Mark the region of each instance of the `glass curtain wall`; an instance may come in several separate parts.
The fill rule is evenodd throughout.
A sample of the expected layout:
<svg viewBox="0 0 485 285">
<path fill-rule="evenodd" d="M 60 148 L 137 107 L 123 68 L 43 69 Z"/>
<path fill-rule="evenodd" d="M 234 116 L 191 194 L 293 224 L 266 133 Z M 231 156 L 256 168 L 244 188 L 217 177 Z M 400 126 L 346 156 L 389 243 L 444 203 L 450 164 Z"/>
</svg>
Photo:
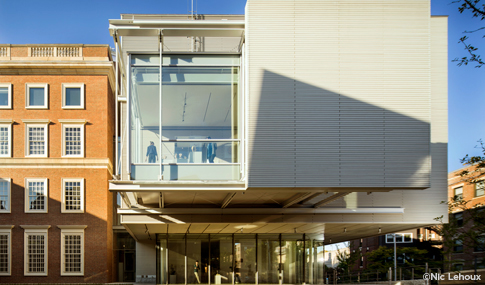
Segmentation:
<svg viewBox="0 0 485 285">
<path fill-rule="evenodd" d="M 160 57 L 153 55 L 131 55 L 130 132 L 130 152 L 132 180 L 240 180 L 240 146 L 241 130 L 239 126 L 240 117 L 239 74 L 239 55 L 167 55 L 162 58 L 162 67 L 160 73 Z"/>
<path fill-rule="evenodd" d="M 157 283 L 162 284 L 302 284 L 323 284 L 324 268 L 323 257 L 324 251 L 322 235 L 283 234 L 170 234 L 157 235 Z"/>
</svg>

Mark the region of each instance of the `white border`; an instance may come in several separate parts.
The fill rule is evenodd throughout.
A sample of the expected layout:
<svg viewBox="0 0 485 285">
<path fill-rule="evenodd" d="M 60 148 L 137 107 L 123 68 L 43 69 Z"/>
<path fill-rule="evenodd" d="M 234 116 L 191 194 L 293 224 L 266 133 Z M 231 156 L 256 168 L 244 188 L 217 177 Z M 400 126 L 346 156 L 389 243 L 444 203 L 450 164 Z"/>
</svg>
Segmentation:
<svg viewBox="0 0 485 285">
<path fill-rule="evenodd" d="M 62 109 L 84 109 L 84 88 L 85 84 L 83 83 L 63 83 L 62 86 Z M 65 93 L 66 88 L 80 88 L 80 105 L 78 106 L 66 106 L 65 98 L 66 92 Z"/>
<path fill-rule="evenodd" d="M 12 155 L 11 148 L 12 150 L 12 125 L 13 121 L 5 122 L 0 121 L 0 126 L 3 127 L 4 125 L 7 126 L 8 130 L 8 153 L 6 154 L 0 154 L 0 157 L 11 157 Z"/>
<path fill-rule="evenodd" d="M 48 124 L 50 123 L 40 122 L 33 122 L 25 123 L 24 121 L 25 125 L 25 157 L 48 157 L 49 144 L 48 143 Z M 43 155 L 31 155 L 29 152 L 29 128 L 32 127 L 37 127 L 39 126 L 43 126 L 44 128 L 44 132 L 45 150 Z"/>
<path fill-rule="evenodd" d="M 48 276 L 48 229 L 51 226 L 34 227 L 30 228 L 29 226 L 21 226 L 24 230 L 24 276 Z M 45 235 L 44 253 L 45 251 L 44 260 L 44 264 L 45 272 L 38 272 L 32 273 L 28 272 L 28 236 L 31 235 Z"/>
<path fill-rule="evenodd" d="M 67 227 L 65 228 L 61 226 L 57 226 L 61 229 L 61 249 L 60 253 L 61 257 L 60 268 L 61 276 L 84 276 L 84 229 L 86 226 L 78 226 Z M 81 237 L 81 272 L 71 273 L 65 272 L 65 254 L 64 256 L 65 248 L 65 238 L 64 238 L 66 234 L 71 234 L 80 235 Z"/>
<path fill-rule="evenodd" d="M 24 205 L 24 212 L 27 213 L 48 213 L 48 201 L 49 197 L 48 192 L 48 179 L 46 178 L 25 178 Z M 28 190 L 29 192 L 28 186 L 28 182 L 44 182 L 44 207 L 45 205 L 44 210 L 33 210 L 29 209 L 29 199 Z"/>
<path fill-rule="evenodd" d="M 61 183 L 62 200 L 61 207 L 61 213 L 84 213 L 84 178 L 62 178 Z M 80 186 L 81 198 L 80 196 L 81 209 L 79 210 L 66 210 L 65 207 L 65 182 L 80 182 Z"/>
<path fill-rule="evenodd" d="M 0 213 L 11 213 L 11 201 L 12 197 L 11 192 L 11 178 L 1 178 L 0 176 L 0 180 L 4 180 L 8 181 L 8 210 L 4 210 L 0 209 Z"/>
<path fill-rule="evenodd" d="M 60 120 L 62 127 L 62 135 L 61 133 L 62 139 L 62 143 L 61 148 L 62 146 L 61 153 L 61 157 L 84 157 L 85 139 L 85 130 L 84 132 L 85 126 L 84 128 L 85 121 L 80 122 L 76 122 L 73 120 L 72 122 L 66 123 Z M 68 127 L 80 127 L 81 131 L 81 153 L 78 155 L 66 155 L 65 140 L 65 128 L 67 128 Z"/>
<path fill-rule="evenodd" d="M 26 109 L 48 109 L 48 98 L 49 92 L 47 83 L 26 83 L 25 92 L 26 90 L 25 99 L 25 103 Z M 44 105 L 40 106 L 30 106 L 29 102 L 30 96 L 30 88 L 44 88 Z"/>
<path fill-rule="evenodd" d="M 8 235 L 8 267 L 7 272 L 0 272 L 0 276 L 11 276 L 12 260 L 12 250 L 11 241 L 12 237 L 11 233 L 13 226 L 7 226 L 10 228 L 0 228 L 0 235 Z"/>
<path fill-rule="evenodd" d="M 7 87 L 8 89 L 8 102 L 6 106 L 4 106 L 0 105 L 0 109 L 12 109 L 12 84 L 10 83 L 0 83 L 0 87 Z"/>
</svg>

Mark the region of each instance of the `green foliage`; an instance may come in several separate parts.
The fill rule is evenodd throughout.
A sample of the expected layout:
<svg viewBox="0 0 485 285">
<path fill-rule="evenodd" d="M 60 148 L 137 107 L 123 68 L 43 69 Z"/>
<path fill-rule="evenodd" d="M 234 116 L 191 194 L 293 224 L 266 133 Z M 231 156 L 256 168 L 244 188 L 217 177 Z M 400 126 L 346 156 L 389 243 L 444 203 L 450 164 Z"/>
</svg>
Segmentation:
<svg viewBox="0 0 485 285">
<path fill-rule="evenodd" d="M 477 51 L 479 49 L 468 43 L 469 38 L 468 36 L 464 36 L 460 38 L 458 43 L 462 43 L 465 49 L 469 55 L 461 58 L 456 58 L 452 61 L 457 63 L 458 66 L 474 63 L 475 67 L 479 68 L 485 64 L 485 63 L 481 58 Z M 485 4 L 481 3 L 481 0 L 456 0 L 451 3 L 458 3 L 459 5 L 458 9 L 460 13 L 468 12 L 472 14 L 472 18 L 479 18 L 482 22 L 485 18 Z M 469 31 L 464 31 L 464 33 L 471 34 L 485 29 L 485 26 L 477 29 Z"/>
<path fill-rule="evenodd" d="M 398 267 L 410 267 L 423 266 L 427 261 L 430 267 L 435 267 L 439 265 L 433 263 L 428 257 L 428 251 L 423 249 L 419 249 L 414 247 L 397 247 L 396 249 L 398 258 L 400 262 L 398 263 Z M 375 271 L 382 272 L 388 272 L 389 267 L 394 268 L 394 249 L 388 247 L 382 246 L 375 250 L 370 252 L 366 254 L 369 264 L 368 269 Z"/>
<path fill-rule="evenodd" d="M 353 252 L 349 253 L 344 250 L 339 250 L 337 255 L 337 259 L 339 263 L 337 267 L 337 269 L 342 271 L 346 273 L 350 273 L 360 256 L 358 252 Z M 352 248 L 352 243 L 350 246 L 349 244 L 349 248 Z"/>
<path fill-rule="evenodd" d="M 434 219 L 440 223 L 437 225 L 430 228 L 441 236 L 442 236 L 443 254 L 444 252 L 445 262 L 449 265 L 453 262 L 452 258 L 452 254 L 454 251 L 454 247 L 457 241 L 461 242 L 465 248 L 474 248 L 476 249 L 485 247 L 485 208 L 483 208 L 481 204 L 474 205 L 473 208 L 471 201 L 467 201 L 456 196 L 447 201 L 441 202 L 448 205 L 449 219 L 449 223 L 443 223 L 443 216 Z M 476 178 L 470 179 L 470 183 L 475 183 Z M 454 213 L 462 213 L 459 219 Z"/>
</svg>

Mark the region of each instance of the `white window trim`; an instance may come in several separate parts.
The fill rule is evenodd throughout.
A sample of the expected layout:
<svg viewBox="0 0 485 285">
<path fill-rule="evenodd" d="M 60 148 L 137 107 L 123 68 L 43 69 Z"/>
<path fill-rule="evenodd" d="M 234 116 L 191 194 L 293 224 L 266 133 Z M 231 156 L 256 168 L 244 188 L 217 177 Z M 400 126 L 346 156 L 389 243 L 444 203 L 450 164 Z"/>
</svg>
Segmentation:
<svg viewBox="0 0 485 285">
<path fill-rule="evenodd" d="M 11 120 L 0 119 L 0 126 L 4 126 L 3 125 L 7 126 L 8 130 L 8 154 L 0 154 L 0 157 L 11 157 L 12 155 L 11 148 L 12 150 L 12 125 L 14 122 L 15 121 Z"/>
<path fill-rule="evenodd" d="M 69 120 L 65 119 L 67 120 L 59 120 L 62 126 L 62 152 L 61 157 L 84 157 L 85 139 L 85 129 L 84 125 L 88 122 L 85 120 Z M 65 140 L 65 128 L 67 128 L 68 127 L 81 127 L 81 154 L 77 155 L 66 155 Z"/>
<path fill-rule="evenodd" d="M 402 241 L 398 241 L 398 237 L 396 237 L 396 243 L 412 243 L 413 241 L 413 234 L 411 233 L 396 233 L 396 235 L 399 235 L 401 240 Z M 394 234 L 386 234 L 385 238 L 385 242 L 389 244 L 389 243 L 392 244 L 394 243 L 394 237 L 391 236 Z M 409 241 L 405 241 L 405 235 L 409 235 L 411 236 L 411 240 Z M 388 242 L 388 236 L 390 236 L 392 237 L 392 241 L 390 242 Z"/>
<path fill-rule="evenodd" d="M 50 227 L 50 225 L 40 225 L 36 226 L 32 225 L 21 225 L 20 227 L 24 229 L 24 276 L 48 276 L 48 230 Z M 44 235 L 45 239 L 44 252 L 45 252 L 44 259 L 44 266 L 45 272 L 40 272 L 32 273 L 28 272 L 28 235 Z"/>
<path fill-rule="evenodd" d="M 84 109 L 84 83 L 63 83 L 62 86 L 62 109 Z M 66 106 L 65 98 L 66 92 L 65 93 L 66 88 L 80 88 L 80 106 Z"/>
<path fill-rule="evenodd" d="M 11 197 L 12 199 L 11 192 L 11 178 L 0 178 L 0 180 L 4 180 L 8 181 L 9 185 L 8 186 L 8 210 L 1 210 L 0 208 L 0 213 L 11 213 Z M 1 226 L 0 228 L 1 230 Z"/>
<path fill-rule="evenodd" d="M 47 83 L 26 83 L 26 88 L 25 86 L 26 93 L 25 100 L 26 109 L 48 109 L 48 98 L 49 92 Z M 29 101 L 30 103 L 30 88 L 44 88 L 44 105 L 40 106 L 30 106 Z"/>
<path fill-rule="evenodd" d="M 61 229 L 61 249 L 60 253 L 61 255 L 61 259 L 60 268 L 61 276 L 84 276 L 84 229 L 88 226 L 84 225 L 58 225 L 58 228 Z M 71 273 L 65 271 L 65 257 L 64 253 L 65 249 L 65 238 L 64 238 L 66 234 L 76 234 L 81 235 L 81 272 Z"/>
<path fill-rule="evenodd" d="M 0 83 L 0 87 L 7 87 L 8 89 L 8 102 L 7 106 L 0 106 L 0 109 L 12 109 L 12 84 L 10 83 Z"/>
<path fill-rule="evenodd" d="M 61 213 L 84 213 L 84 179 L 82 178 L 62 178 L 62 184 L 61 188 L 62 192 L 62 196 Z M 65 209 L 66 205 L 65 188 L 65 182 L 80 182 L 80 186 L 81 198 L 80 196 L 81 209 L 79 210 L 67 210 Z"/>
<path fill-rule="evenodd" d="M 25 208 L 24 206 L 25 213 L 48 213 L 48 201 L 49 197 L 48 192 L 48 179 L 46 178 L 25 178 L 25 189 L 24 194 L 25 198 L 24 200 Z M 44 210 L 33 210 L 29 209 L 29 193 L 28 182 L 44 182 L 44 201 L 45 205 Z"/>
<path fill-rule="evenodd" d="M 48 152 L 49 148 L 48 141 L 48 124 L 51 122 L 48 120 L 22 120 L 25 125 L 25 157 L 48 157 Z M 45 150 L 43 155 L 30 155 L 29 152 L 29 131 L 28 131 L 30 127 L 40 127 L 38 126 L 44 127 L 44 132 Z"/>
<path fill-rule="evenodd" d="M 12 255 L 11 248 L 12 250 L 11 241 L 12 236 L 11 234 L 12 228 L 15 226 L 13 225 L 0 225 L 0 235 L 8 235 L 8 268 L 7 272 L 0 272 L 0 276 L 9 276 L 11 275 L 12 261 Z"/>
</svg>

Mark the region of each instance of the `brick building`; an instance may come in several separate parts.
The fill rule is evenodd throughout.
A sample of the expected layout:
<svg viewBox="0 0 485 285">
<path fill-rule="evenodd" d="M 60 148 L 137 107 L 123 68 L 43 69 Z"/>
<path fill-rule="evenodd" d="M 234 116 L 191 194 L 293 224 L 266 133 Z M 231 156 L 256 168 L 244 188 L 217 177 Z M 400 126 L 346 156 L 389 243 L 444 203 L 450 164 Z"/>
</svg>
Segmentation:
<svg viewBox="0 0 485 285">
<path fill-rule="evenodd" d="M 441 237 L 431 230 L 424 228 L 420 228 L 416 229 L 412 229 L 396 233 L 396 247 L 414 247 L 420 249 L 424 249 L 428 251 L 428 256 L 429 260 L 440 260 L 442 259 L 439 247 Z M 391 234 L 382 235 L 354 240 L 350 243 L 350 252 L 360 252 L 360 257 L 353 269 L 356 271 L 368 269 L 369 262 L 368 262 L 366 254 L 375 250 L 382 246 L 393 248 L 394 246 L 394 236 Z M 404 265 L 404 260 L 402 256 L 397 256 L 397 261 L 399 266 Z"/>
<path fill-rule="evenodd" d="M 12 283 L 54 283 L 111 282 L 113 273 L 112 249 L 113 237 L 112 195 L 108 190 L 108 181 L 112 176 L 112 167 L 114 155 L 114 92 L 115 76 L 109 45 L 72 45 L 0 45 L 0 231 L 0 268 L 1 282 Z"/>
<path fill-rule="evenodd" d="M 462 168 L 449 173 L 448 178 L 448 196 L 451 200 L 455 195 L 465 201 L 469 201 L 466 206 L 468 208 L 476 208 L 480 212 L 485 202 L 485 182 L 471 183 L 467 181 L 474 180 L 480 181 L 483 176 L 483 172 L 474 172 L 474 168 Z M 485 256 L 485 246 L 473 245 L 469 242 L 463 242 L 455 239 L 452 253 L 450 258 L 452 262 L 451 268 L 455 270 L 463 270 L 478 268 L 485 268 L 484 260 Z M 470 231 L 473 222 L 470 218 L 471 212 L 457 209 L 450 214 L 454 217 L 454 220 L 460 228 L 459 231 Z M 464 178 L 459 175 L 464 170 L 470 170 L 470 175 Z M 485 240 L 481 240 L 485 243 Z"/>
</svg>

